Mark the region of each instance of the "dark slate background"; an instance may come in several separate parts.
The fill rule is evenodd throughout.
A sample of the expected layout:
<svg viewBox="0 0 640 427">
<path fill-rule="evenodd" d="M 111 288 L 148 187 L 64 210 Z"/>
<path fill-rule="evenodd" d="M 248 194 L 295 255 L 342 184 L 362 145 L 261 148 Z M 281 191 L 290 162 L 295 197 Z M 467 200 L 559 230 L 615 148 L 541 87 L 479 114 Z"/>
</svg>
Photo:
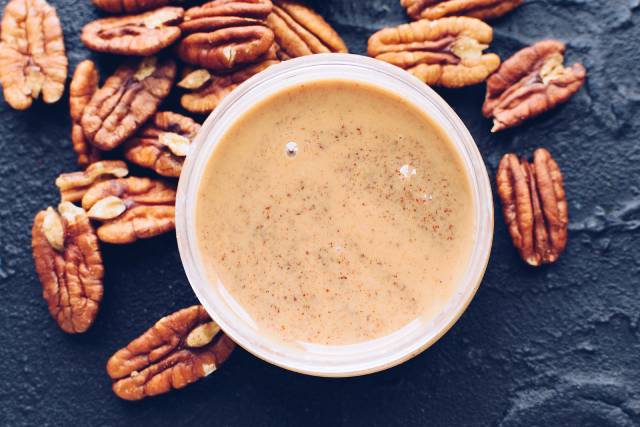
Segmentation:
<svg viewBox="0 0 640 427">
<path fill-rule="evenodd" d="M 540 145 L 550 149 L 562 168 L 569 197 L 571 221 L 568 251 L 557 264 L 535 270 L 524 265 L 513 248 L 500 215 L 496 216 L 495 243 L 484 282 L 468 310 L 451 331 L 428 351 L 399 367 L 367 377 L 347 379 L 320 379 L 292 373 L 268 365 L 240 349 L 218 373 L 183 390 L 137 403 L 124 402 L 113 396 L 104 366 L 109 356 L 166 314 L 197 302 L 182 271 L 173 234 L 123 247 L 103 246 L 106 273 L 104 302 L 94 327 L 81 337 L 62 334 L 48 314 L 32 264 L 29 227 L 36 212 L 59 200 L 53 182 L 58 173 L 75 170 L 75 158 L 71 148 L 67 97 L 52 107 L 38 103 L 28 112 L 15 112 L 0 100 L 0 384 L 0 425 L 116 425 L 343 426 L 446 426 L 469 425 L 530 426 L 640 426 L 640 128 L 640 17 L 638 0 L 528 0 L 524 6 L 495 23 L 495 41 L 491 49 L 505 58 L 523 46 L 550 36 L 568 42 L 568 61 L 582 61 L 590 73 L 586 85 L 569 103 L 517 129 L 491 136 L 491 123 L 480 116 L 484 85 L 455 91 L 439 91 L 465 121 L 476 140 L 492 176 L 501 156 L 509 151 L 527 154 Z M 315 0 L 311 4 L 336 26 L 354 53 L 365 53 L 367 37 L 379 28 L 407 20 L 397 0 Z M 96 57 L 105 71 L 113 68 L 118 58 L 90 54 L 78 41 L 82 26 L 98 15 L 88 0 L 51 0 L 59 9 L 72 70 L 81 59 Z"/>
</svg>

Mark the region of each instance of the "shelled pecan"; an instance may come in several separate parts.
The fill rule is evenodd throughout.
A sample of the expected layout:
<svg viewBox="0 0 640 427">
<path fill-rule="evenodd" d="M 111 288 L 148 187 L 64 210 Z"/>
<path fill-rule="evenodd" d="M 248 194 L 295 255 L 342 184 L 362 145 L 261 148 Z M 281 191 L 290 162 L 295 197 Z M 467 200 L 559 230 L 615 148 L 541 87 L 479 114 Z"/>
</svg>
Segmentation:
<svg viewBox="0 0 640 427">
<path fill-rule="evenodd" d="M 242 83 L 248 79 L 271 66 L 281 61 L 272 57 L 271 59 L 266 59 L 254 65 L 249 66 L 224 76 L 211 76 L 198 86 L 197 83 L 204 81 L 193 78 L 192 83 L 189 87 L 194 88 L 192 92 L 184 94 L 181 98 L 181 105 L 188 111 L 195 114 L 205 114 L 214 110 L 222 100 L 226 96 Z M 203 76 L 205 75 L 199 70 L 195 70 L 199 73 Z M 189 78 L 188 74 L 185 79 Z"/>
<path fill-rule="evenodd" d="M 80 122 L 85 108 L 98 88 L 99 80 L 99 73 L 93 61 L 89 60 L 84 60 L 76 68 L 71 81 L 69 92 L 70 115 L 72 120 L 72 144 L 78 160 L 78 164 L 82 166 L 86 166 L 99 160 L 101 156 L 100 151 L 88 142 L 85 136 Z"/>
<path fill-rule="evenodd" d="M 532 165 L 525 158 L 519 160 L 515 154 L 507 154 L 501 160 L 497 174 L 497 183 L 498 193 L 502 202 L 504 217 L 514 244 L 523 259 L 532 266 L 555 262 L 567 246 L 568 206 L 563 185 L 563 177 L 557 164 L 546 149 L 540 148 L 535 151 Z"/>
<path fill-rule="evenodd" d="M 401 0 L 401 5 L 406 9 L 409 16 L 415 20 L 424 19 L 428 19 L 433 20 L 448 16 L 467 16 L 484 20 L 489 20 L 501 17 L 521 5 L 524 0 Z"/>
<path fill-rule="evenodd" d="M 383 29 L 371 36 L 368 46 L 369 55 L 407 70 L 429 85 L 436 85 L 455 88 L 476 84 L 484 80 L 501 65 L 499 57 L 492 53 L 486 54 L 482 53 L 491 43 L 493 36 L 492 28 L 482 21 L 467 17 L 450 17 L 433 21 L 423 20 L 390 28 Z"/>
<path fill-rule="evenodd" d="M 213 0 L 202 5 L 191 8 L 187 10 L 183 24 L 181 26 L 185 33 L 191 33 L 211 31 L 213 29 L 222 28 L 235 25 L 255 24 L 264 25 L 264 21 L 271 12 L 273 8 L 271 0 Z"/>
<path fill-rule="evenodd" d="M 107 12 L 116 14 L 125 13 L 134 13 L 146 11 L 159 8 L 167 5 L 179 3 L 182 0 L 92 0 L 95 6 Z"/>
<path fill-rule="evenodd" d="M 81 200 L 88 189 L 94 184 L 113 177 L 120 178 L 127 176 L 129 172 L 126 163 L 122 161 L 112 160 L 106 160 L 93 163 L 83 171 L 67 173 L 63 173 L 56 179 L 55 183 L 60 191 L 62 201 L 76 202 Z"/>
<path fill-rule="evenodd" d="M 304 5 L 295 1 L 285 0 L 274 0 L 273 12 L 267 17 L 267 22 L 274 31 L 276 42 L 280 48 L 279 55 L 281 60 L 318 53 L 347 52 L 347 48 L 340 36 L 321 16 L 311 9 Z"/>
<path fill-rule="evenodd" d="M 68 333 L 80 333 L 86 331 L 95 320 L 103 294 L 103 278 L 104 270 L 96 236 L 85 211 L 68 202 L 62 202 L 57 211 L 50 207 L 36 215 L 32 230 L 32 249 L 36 270 L 43 288 L 43 296 L 48 305 L 49 311 L 62 330 Z"/>
<path fill-rule="evenodd" d="M 272 4 L 270 0 L 215 0 L 200 6 L 194 7 L 186 11 L 184 21 L 180 26 L 185 36 L 178 46 L 178 54 L 183 61 L 195 65 L 220 72 L 227 72 L 254 63 L 269 50 L 273 43 L 274 37 L 273 31 L 266 25 L 265 19 L 272 10 Z"/>
<path fill-rule="evenodd" d="M 163 181 L 136 177 L 130 177 L 108 180 L 94 184 L 84 195 L 82 199 L 82 205 L 90 218 L 102 222 L 97 231 L 98 238 L 103 242 L 115 244 L 124 244 L 133 242 L 137 240 L 156 236 L 174 229 L 175 225 L 175 209 L 176 191 L 174 186 Z"/>
<path fill-rule="evenodd" d="M 13 109 L 24 110 L 30 107 L 35 99 L 41 96 L 45 103 L 55 103 L 61 98 L 64 92 L 68 63 L 65 51 L 62 28 L 55 9 L 43 0 L 11 0 L 5 7 L 0 33 L 0 78 L 5 100 Z"/>
<path fill-rule="evenodd" d="M 181 31 L 178 25 L 182 20 L 184 13 L 184 9 L 177 7 L 165 7 L 136 15 L 98 19 L 86 25 L 83 29 L 81 39 L 86 46 L 95 51 L 126 55 L 146 56 L 153 55 L 175 42 L 181 36 Z"/>
<path fill-rule="evenodd" d="M 586 76 L 586 69 L 580 64 L 575 64 L 567 68 L 563 66 L 565 47 L 564 43 L 554 40 L 545 40 L 523 49 L 504 62 L 497 72 L 488 79 L 486 96 L 482 111 L 486 118 L 493 117 L 494 123 L 492 130 L 494 132 L 519 125 L 528 119 L 539 115 L 566 101 L 583 86 Z"/>
<path fill-rule="evenodd" d="M 140 166 L 152 169 L 160 175 L 168 177 L 179 177 L 185 159 L 188 154 L 192 140 L 200 129 L 200 125 L 190 118 L 173 112 L 160 112 L 155 115 L 153 121 L 147 125 L 135 136 L 125 143 L 125 156 L 127 160 Z"/>
<path fill-rule="evenodd" d="M 119 145 L 132 135 L 154 114 L 162 101 L 170 92 L 176 72 L 176 66 L 174 61 L 170 59 L 160 61 L 153 57 L 149 57 L 137 62 L 130 62 L 118 68 L 115 73 L 107 79 L 105 83 L 93 96 L 85 109 L 81 120 L 81 124 L 86 138 L 95 146 L 102 150 L 111 150 Z"/>
<path fill-rule="evenodd" d="M 166 393 L 173 389 L 180 389 L 214 372 L 228 359 L 235 347 L 235 343 L 223 333 L 220 329 L 210 318 L 202 306 L 197 305 L 184 309 L 163 318 L 141 336 L 113 355 L 107 363 L 107 373 L 114 380 L 113 391 L 119 397 L 126 400 L 137 400 Z"/>
</svg>

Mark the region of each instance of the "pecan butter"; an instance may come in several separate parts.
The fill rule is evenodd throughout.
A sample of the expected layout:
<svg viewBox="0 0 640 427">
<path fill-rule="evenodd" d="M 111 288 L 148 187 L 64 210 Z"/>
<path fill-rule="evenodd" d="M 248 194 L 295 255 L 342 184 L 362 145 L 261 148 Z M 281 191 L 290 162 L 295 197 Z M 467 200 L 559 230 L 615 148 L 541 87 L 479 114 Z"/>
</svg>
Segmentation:
<svg viewBox="0 0 640 427">
<path fill-rule="evenodd" d="M 376 87 L 348 81 L 327 80 L 293 86 L 259 102 L 230 125 L 207 164 L 196 203 L 196 227 L 202 259 L 212 280 L 218 275 L 231 296 L 251 316 L 261 330 L 287 343 L 348 344 L 385 336 L 416 320 L 432 321 L 450 301 L 467 266 L 474 234 L 473 203 L 468 176 L 452 142 L 436 123 L 416 107 L 396 95 Z"/>
</svg>

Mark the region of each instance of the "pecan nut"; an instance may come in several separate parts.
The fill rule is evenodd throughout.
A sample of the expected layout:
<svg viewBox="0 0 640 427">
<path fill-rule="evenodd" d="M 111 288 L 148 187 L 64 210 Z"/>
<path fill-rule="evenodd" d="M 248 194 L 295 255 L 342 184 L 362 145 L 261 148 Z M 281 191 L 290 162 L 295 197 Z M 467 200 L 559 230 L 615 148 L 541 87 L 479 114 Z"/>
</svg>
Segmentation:
<svg viewBox="0 0 640 427">
<path fill-rule="evenodd" d="M 181 31 L 178 25 L 182 20 L 184 9 L 177 7 L 165 7 L 137 15 L 98 19 L 86 25 L 83 29 L 81 39 L 86 46 L 95 51 L 126 55 L 146 56 L 153 55 L 176 41 L 181 36 Z"/>
<path fill-rule="evenodd" d="M 145 206 L 137 206 L 128 209 L 121 215 L 112 220 L 106 222 L 98 228 L 97 234 L 101 241 L 112 244 L 125 244 L 132 243 L 139 239 L 144 239 L 151 238 L 175 229 L 175 207 L 167 205 Z"/>
<path fill-rule="evenodd" d="M 156 112 L 159 105 L 170 92 L 176 72 L 176 63 L 170 59 L 159 61 L 154 57 L 149 57 L 139 62 L 128 63 L 118 68 L 114 74 L 107 79 L 105 83 L 93 96 L 85 108 L 81 121 L 82 128 L 87 139 L 95 146 L 102 150 L 110 150 L 116 147 L 130 137 Z"/>
<path fill-rule="evenodd" d="M 49 312 L 64 332 L 71 333 L 80 333 L 86 331 L 92 324 L 96 317 L 103 294 L 103 278 L 104 270 L 96 236 L 85 211 L 68 202 L 62 202 L 57 212 L 51 207 L 36 214 L 32 230 L 32 248 L 36 270 L 43 288 L 43 296 L 48 305 Z"/>
<path fill-rule="evenodd" d="M 492 28 L 482 21 L 467 17 L 450 17 L 433 21 L 423 20 L 401 25 L 397 27 L 383 29 L 371 36 L 368 46 L 369 55 L 405 69 L 429 85 L 436 85 L 455 88 L 481 83 L 500 66 L 500 58 L 492 53 L 487 54 L 483 53 L 493 38 Z"/>
<path fill-rule="evenodd" d="M 85 193 L 93 184 L 103 181 L 112 177 L 121 178 L 127 176 L 129 172 L 126 163 L 122 161 L 100 161 L 91 164 L 83 171 L 67 173 L 62 174 L 56 179 L 55 183 L 60 191 L 62 201 L 76 202 L 81 200 Z"/>
<path fill-rule="evenodd" d="M 486 96 L 482 111 L 486 118 L 493 117 L 494 123 L 492 130 L 494 132 L 519 125 L 528 119 L 539 115 L 569 100 L 571 96 L 581 88 L 586 78 L 586 69 L 579 63 L 566 68 L 563 66 L 565 46 L 562 42 L 554 40 L 545 40 L 521 50 L 505 61 L 495 74 L 488 79 Z"/>
<path fill-rule="evenodd" d="M 270 49 L 274 40 L 274 33 L 266 24 L 265 19 L 272 10 L 271 0 L 216 0 L 200 6 L 194 7 L 186 11 L 184 21 L 180 27 L 186 36 L 180 43 L 178 47 L 178 55 L 185 62 L 220 72 L 228 71 L 254 63 Z"/>
<path fill-rule="evenodd" d="M 181 25 L 181 29 L 187 34 L 191 34 L 201 32 L 208 32 L 227 27 L 235 26 L 254 25 L 264 25 L 266 17 L 271 13 L 273 6 L 271 0 L 214 0 L 199 6 L 194 7 L 187 10 L 184 21 Z"/>
<path fill-rule="evenodd" d="M 113 391 L 119 397 L 126 400 L 137 400 L 166 393 L 173 389 L 180 389 L 212 373 L 228 359 L 235 347 L 235 343 L 223 333 L 220 329 L 210 318 L 202 306 L 192 306 L 162 318 L 155 325 L 125 347 L 114 354 L 107 363 L 107 374 L 114 380 Z"/>
<path fill-rule="evenodd" d="M 181 0 L 92 0 L 95 6 L 107 12 L 116 14 L 125 13 L 136 13 L 151 10 L 171 4 L 179 2 Z"/>
<path fill-rule="evenodd" d="M 524 0 L 401 0 L 401 4 L 406 9 L 409 16 L 414 20 L 425 19 L 433 20 L 448 16 L 467 16 L 484 20 L 489 20 L 501 17 L 521 5 Z"/>
<path fill-rule="evenodd" d="M 502 202 L 505 221 L 514 244 L 523 259 L 532 266 L 555 262 L 565 249 L 568 237 L 568 206 L 563 185 L 563 177 L 557 164 L 546 149 L 540 148 L 535 151 L 532 164 L 525 159 L 519 160 L 515 154 L 506 154 L 500 162 L 497 174 L 497 186 L 499 196 Z"/>
<path fill-rule="evenodd" d="M 153 237 L 175 229 L 175 209 L 176 191 L 174 186 L 159 180 L 135 177 L 128 177 L 104 181 L 93 185 L 84 195 L 82 199 L 82 205 L 90 218 L 103 222 L 97 230 L 98 238 L 103 242 L 115 244 L 122 244 L 131 243 L 137 240 Z"/>
<path fill-rule="evenodd" d="M 125 156 L 127 160 L 140 166 L 152 169 L 160 175 L 168 177 L 179 177 L 185 159 L 188 154 L 192 140 L 200 129 L 200 125 L 190 118 L 173 112 L 160 112 L 155 115 L 153 121 L 142 129 L 136 136 L 125 143 Z"/>
<path fill-rule="evenodd" d="M 64 93 L 68 62 L 65 51 L 62 28 L 55 9 L 43 0 L 11 0 L 6 6 L 1 24 L 0 47 L 0 81 L 6 101 L 13 109 L 24 110 L 30 107 L 35 99 L 41 96 L 45 103 L 56 103 Z"/>
<path fill-rule="evenodd" d="M 72 121 L 72 144 L 78 160 L 78 164 L 82 166 L 86 166 L 99 160 L 101 156 L 100 151 L 88 142 L 85 136 L 80 122 L 85 108 L 98 88 L 99 80 L 99 73 L 93 61 L 89 60 L 84 60 L 77 66 L 72 78 L 69 91 L 70 114 Z"/>
<path fill-rule="evenodd" d="M 188 111 L 195 114 L 204 114 L 213 111 L 224 98 L 243 82 L 274 64 L 280 63 L 279 59 L 267 59 L 224 76 L 215 77 L 211 77 L 198 87 L 195 84 L 194 91 L 184 94 L 181 98 L 181 105 Z"/>
<path fill-rule="evenodd" d="M 279 56 L 282 60 L 319 53 L 339 52 L 344 53 L 348 51 L 345 44 L 337 32 L 318 14 L 306 6 L 295 1 L 287 0 L 274 0 L 273 12 L 267 17 L 267 22 L 273 30 L 276 42 L 280 48 Z"/>
</svg>

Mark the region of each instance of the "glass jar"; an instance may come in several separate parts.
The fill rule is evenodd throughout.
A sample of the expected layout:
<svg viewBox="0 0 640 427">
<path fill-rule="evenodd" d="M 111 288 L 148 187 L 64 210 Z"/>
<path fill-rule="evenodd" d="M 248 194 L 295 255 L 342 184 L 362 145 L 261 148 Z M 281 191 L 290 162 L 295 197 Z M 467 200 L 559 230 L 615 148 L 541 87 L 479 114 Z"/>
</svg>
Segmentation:
<svg viewBox="0 0 640 427">
<path fill-rule="evenodd" d="M 404 70 L 371 58 L 347 54 L 320 54 L 293 59 L 271 67 L 243 83 L 224 99 L 202 126 L 183 168 L 178 189 L 176 217 L 177 238 L 181 257 L 188 279 L 197 297 L 211 316 L 230 337 L 243 348 L 265 361 L 290 370 L 311 375 L 339 377 L 360 375 L 379 371 L 399 364 L 422 352 L 447 332 L 467 308 L 478 288 L 488 262 L 493 236 L 493 200 L 487 171 L 475 143 L 466 127 L 450 107 L 436 92 Z M 475 229 L 473 248 L 466 271 L 449 303 L 432 322 L 414 322 L 387 336 L 356 344 L 337 346 L 307 345 L 302 347 L 287 345 L 262 333 L 234 302 L 222 283 L 213 283 L 205 272 L 199 252 L 195 226 L 196 200 L 202 175 L 215 147 L 232 123 L 258 102 L 285 88 L 307 82 L 335 79 L 368 83 L 394 92 L 424 111 L 447 133 L 461 157 L 471 182 L 474 209 Z"/>
</svg>

